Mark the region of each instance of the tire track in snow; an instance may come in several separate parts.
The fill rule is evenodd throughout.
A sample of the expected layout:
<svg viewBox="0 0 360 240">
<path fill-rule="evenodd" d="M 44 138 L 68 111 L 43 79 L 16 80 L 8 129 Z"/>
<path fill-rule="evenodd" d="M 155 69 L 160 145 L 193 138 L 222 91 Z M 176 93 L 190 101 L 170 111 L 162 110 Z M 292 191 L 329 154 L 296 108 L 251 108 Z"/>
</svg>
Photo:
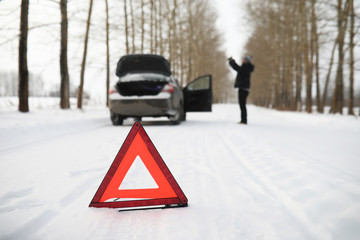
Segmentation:
<svg viewBox="0 0 360 240">
<path fill-rule="evenodd" d="M 49 203 L 37 216 L 30 219 L 22 225 L 18 226 L 13 232 L 7 235 L 3 236 L 3 239 L 32 239 L 34 236 L 37 240 L 38 237 L 35 237 L 38 232 L 45 228 L 60 216 L 66 212 L 71 210 L 72 205 L 75 205 L 77 200 L 81 198 L 85 194 L 87 194 L 89 182 L 93 182 L 99 179 L 98 174 L 90 178 L 85 179 L 81 184 L 78 184 L 68 191 L 68 193 L 63 196 L 57 201 L 53 203 Z"/>
<path fill-rule="evenodd" d="M 16 231 L 9 235 L 3 237 L 3 239 L 31 239 L 31 236 L 44 227 L 53 219 L 55 218 L 58 213 L 57 211 L 51 210 L 46 210 L 39 214 L 39 215 L 18 228 L 17 229 Z"/>
<path fill-rule="evenodd" d="M 11 145 L 4 148 L 0 149 L 0 156 L 9 152 L 16 151 L 20 149 L 27 148 L 40 144 L 45 143 L 51 140 L 57 139 L 73 135 L 76 135 L 90 131 L 96 130 L 111 126 L 103 122 L 106 122 L 102 119 L 95 122 L 91 119 L 92 120 L 83 120 L 81 124 L 77 121 L 71 122 L 73 123 L 69 125 L 75 125 L 73 126 L 68 126 L 68 122 L 66 128 L 62 128 L 55 131 L 54 130 L 50 130 L 51 134 L 47 133 L 50 131 L 46 130 L 39 132 L 35 132 L 32 136 L 28 141 L 21 139 L 15 145 L 11 146 Z M 49 129 L 55 128 L 59 127 L 59 124 L 54 124 L 52 125 L 45 126 Z M 89 122 L 94 125 L 89 126 L 86 122 Z"/>
<path fill-rule="evenodd" d="M 292 199 L 289 195 L 274 184 L 273 180 L 268 177 L 266 173 L 263 172 L 267 169 L 262 170 L 249 163 L 247 160 L 247 155 L 250 155 L 257 151 L 261 151 L 258 149 L 251 149 L 246 151 L 243 155 L 239 155 L 238 150 L 230 140 L 219 133 L 219 138 L 223 141 L 224 145 L 228 150 L 231 155 L 233 155 L 234 159 L 238 159 L 238 162 L 252 178 L 264 191 L 275 199 L 283 205 L 289 214 L 295 221 L 301 225 L 304 231 L 307 235 L 309 239 L 331 239 L 331 235 L 320 226 L 313 223 L 306 213 L 298 203 Z M 247 146 L 255 146 L 259 147 L 266 146 L 263 142 L 256 140 L 250 136 L 246 136 L 247 138 Z M 297 175 L 292 175 L 290 170 L 289 178 L 293 178 Z M 278 169 L 284 169 L 284 166 L 279 166 Z M 270 166 L 271 169 L 277 168 L 274 166 Z M 273 163 L 266 163 L 268 164 L 274 164 Z"/>
<path fill-rule="evenodd" d="M 54 188 L 58 190 L 57 197 L 51 196 L 46 196 L 46 200 L 40 202 L 41 196 L 46 194 L 40 186 L 38 190 L 34 188 L 21 189 L 9 192 L 0 198 L 5 199 L 19 197 L 18 203 L 27 203 L 34 201 L 38 203 L 38 206 L 32 208 L 25 206 L 8 203 L 5 208 L 0 210 L 8 211 L 23 211 L 23 220 L 5 233 L 0 234 L 0 238 L 9 239 L 39 239 L 38 234 L 58 220 L 65 213 L 73 210 L 73 208 L 85 194 L 96 192 L 93 188 L 103 176 L 104 169 L 96 165 L 91 165 L 85 169 L 79 169 L 79 161 L 86 162 L 86 160 L 79 160 L 72 156 L 68 158 L 75 160 L 73 169 L 69 161 L 57 161 L 58 165 L 54 164 L 47 160 L 49 154 L 45 154 L 32 163 L 35 165 L 41 165 L 43 170 L 49 172 L 53 171 L 57 173 L 53 175 L 53 180 L 43 185 L 46 186 L 52 183 Z M 70 139 L 78 138 L 83 139 L 82 135 L 96 135 L 97 132 L 103 132 L 109 125 L 100 120 L 88 120 L 83 127 L 76 128 L 80 122 L 74 122 L 64 129 L 64 132 L 56 131 L 49 134 L 44 134 L 39 140 L 15 147 L 14 149 L 7 149 L 9 154 L 16 156 L 16 150 L 21 147 L 26 149 L 31 154 L 44 148 L 54 149 L 58 146 L 68 146 L 65 143 Z M 76 146 L 72 145 L 73 148 L 65 147 L 64 156 L 71 154 Z M 62 184 L 67 184 L 64 192 L 63 187 L 60 191 L 57 187 Z M 39 184 L 41 177 L 30 180 Z M 81 205 L 87 206 L 91 200 L 90 196 L 87 202 Z M 15 162 L 11 157 L 3 160 Z M 41 176 L 42 171 L 36 171 L 37 176 Z M 57 180 L 63 176 L 63 180 Z M 47 165 L 42 163 L 47 161 Z M 12 181 L 8 180 L 5 184 Z M 36 145 L 36 148 L 31 148 Z"/>
<path fill-rule="evenodd" d="M 188 139 L 187 145 L 191 146 L 192 153 L 187 164 L 187 169 L 191 169 L 191 177 L 187 176 L 187 178 L 196 179 L 197 192 L 189 194 L 190 206 L 195 208 L 199 215 L 204 215 L 204 211 L 210 211 L 214 213 L 206 217 L 207 229 L 202 229 L 204 233 L 212 236 L 211 239 L 259 239 L 266 237 L 266 239 L 277 239 L 274 227 L 264 220 L 251 217 L 243 217 L 261 214 L 261 210 L 257 209 L 252 199 L 254 195 L 249 193 L 242 185 L 244 180 L 252 186 L 254 185 L 252 176 L 246 179 L 246 174 L 225 146 L 221 136 L 227 129 L 228 122 L 224 121 L 218 122 L 212 122 L 213 126 L 211 132 L 206 128 L 195 128 L 185 133 Z M 261 197 L 261 192 L 256 197 Z M 239 178 L 234 178 L 234 176 L 239 176 Z M 199 228 L 197 231 L 202 232 Z"/>
</svg>

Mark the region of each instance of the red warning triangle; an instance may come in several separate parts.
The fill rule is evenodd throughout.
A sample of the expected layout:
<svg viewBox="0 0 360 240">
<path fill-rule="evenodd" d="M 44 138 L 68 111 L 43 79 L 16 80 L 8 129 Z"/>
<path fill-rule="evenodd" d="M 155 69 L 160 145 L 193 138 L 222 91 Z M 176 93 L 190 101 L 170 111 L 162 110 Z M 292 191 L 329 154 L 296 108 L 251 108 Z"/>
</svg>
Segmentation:
<svg viewBox="0 0 360 240">
<path fill-rule="evenodd" d="M 171 206 L 187 206 L 188 200 L 158 152 L 142 126 L 139 122 L 135 122 L 133 126 L 98 189 L 89 206 L 90 207 L 126 208 L 160 205 Z M 125 177 L 135 160 L 140 158 L 156 183 L 157 187 L 137 189 L 124 189 L 120 187 Z"/>
</svg>

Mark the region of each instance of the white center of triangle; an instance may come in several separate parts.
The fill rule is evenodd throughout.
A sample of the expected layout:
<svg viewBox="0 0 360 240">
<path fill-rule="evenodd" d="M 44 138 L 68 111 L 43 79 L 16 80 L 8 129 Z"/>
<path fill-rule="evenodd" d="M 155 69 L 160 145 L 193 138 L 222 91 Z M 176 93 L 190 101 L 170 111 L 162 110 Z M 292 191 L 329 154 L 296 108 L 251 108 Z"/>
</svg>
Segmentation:
<svg viewBox="0 0 360 240">
<path fill-rule="evenodd" d="M 120 190 L 131 189 L 150 189 L 159 188 L 159 187 L 144 164 L 142 160 L 138 154 L 133 163 L 128 171 L 118 189 Z"/>
</svg>

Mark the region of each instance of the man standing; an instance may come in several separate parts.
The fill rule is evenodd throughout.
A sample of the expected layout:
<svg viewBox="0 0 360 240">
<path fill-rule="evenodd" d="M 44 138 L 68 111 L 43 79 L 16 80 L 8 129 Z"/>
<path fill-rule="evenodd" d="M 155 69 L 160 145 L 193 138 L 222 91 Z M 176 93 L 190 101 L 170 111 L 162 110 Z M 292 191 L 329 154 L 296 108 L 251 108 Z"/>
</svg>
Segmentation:
<svg viewBox="0 0 360 240">
<path fill-rule="evenodd" d="M 247 124 L 247 119 L 246 100 L 249 94 L 250 88 L 250 80 L 251 74 L 254 70 L 255 66 L 251 63 L 252 58 L 251 56 L 247 56 L 242 59 L 242 64 L 240 67 L 231 56 L 228 60 L 230 65 L 237 73 L 235 84 L 234 88 L 238 88 L 238 99 L 240 107 L 241 113 L 241 120 L 240 124 Z"/>
</svg>

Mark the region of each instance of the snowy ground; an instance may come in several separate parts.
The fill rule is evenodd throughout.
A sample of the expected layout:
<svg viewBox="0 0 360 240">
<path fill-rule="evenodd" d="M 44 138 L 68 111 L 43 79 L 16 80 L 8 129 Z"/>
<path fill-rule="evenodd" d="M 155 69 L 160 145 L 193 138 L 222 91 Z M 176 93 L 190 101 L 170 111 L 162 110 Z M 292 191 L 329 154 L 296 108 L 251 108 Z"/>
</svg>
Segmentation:
<svg viewBox="0 0 360 240">
<path fill-rule="evenodd" d="M 121 212 L 114 209 L 103 209 L 87 208 L 90 202 L 133 124 L 129 121 L 125 122 L 125 126 L 113 127 L 110 122 L 107 109 L 99 107 L 83 110 L 67 110 L 33 109 L 30 113 L 22 114 L 13 109 L 0 108 L 0 239 L 285 239 L 360 239 L 360 120 L 355 117 L 282 112 L 249 106 L 249 126 L 237 124 L 239 112 L 237 105 L 213 105 L 213 113 L 189 113 L 187 121 L 178 126 L 168 125 L 165 119 L 144 119 L 143 126 L 189 200 L 189 207 L 175 209 Z"/>
</svg>

